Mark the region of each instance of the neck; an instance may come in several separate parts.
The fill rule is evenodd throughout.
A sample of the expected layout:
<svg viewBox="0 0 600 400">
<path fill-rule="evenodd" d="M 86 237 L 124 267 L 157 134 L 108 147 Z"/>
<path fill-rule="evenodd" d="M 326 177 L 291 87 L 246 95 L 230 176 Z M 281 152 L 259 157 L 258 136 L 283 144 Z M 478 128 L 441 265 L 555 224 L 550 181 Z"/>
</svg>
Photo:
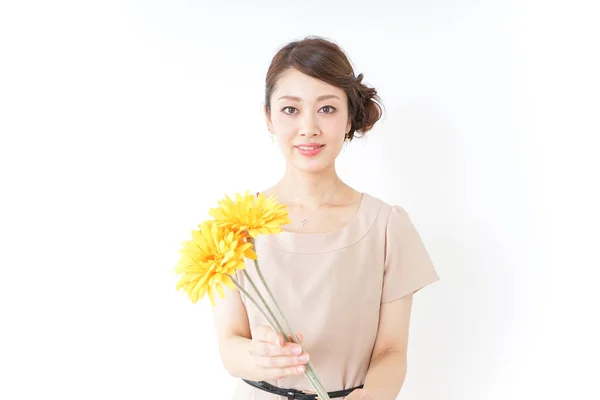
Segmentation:
<svg viewBox="0 0 600 400">
<path fill-rule="evenodd" d="M 278 191 L 288 204 L 300 205 L 309 208 L 316 208 L 327 202 L 334 193 L 338 192 L 342 183 L 334 167 L 322 171 L 313 173 L 304 172 L 289 167 L 278 184 Z"/>
</svg>

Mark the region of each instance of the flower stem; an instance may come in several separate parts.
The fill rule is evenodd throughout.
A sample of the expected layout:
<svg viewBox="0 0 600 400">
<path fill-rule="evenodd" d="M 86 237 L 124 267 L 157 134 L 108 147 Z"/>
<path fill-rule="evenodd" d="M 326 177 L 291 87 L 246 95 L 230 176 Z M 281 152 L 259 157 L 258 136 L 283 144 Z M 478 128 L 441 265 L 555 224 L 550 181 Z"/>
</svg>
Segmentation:
<svg viewBox="0 0 600 400">
<path fill-rule="evenodd" d="M 247 292 L 239 283 L 236 278 L 231 275 L 229 275 L 235 285 L 257 308 L 266 319 L 273 330 L 276 331 L 282 335 L 285 341 L 289 341 L 287 335 L 283 330 L 280 324 L 270 308 L 267 304 L 250 277 L 246 275 L 254 289 L 258 294 L 271 317 L 267 314 L 250 293 Z M 319 400 L 329 400 L 330 398 L 317 377 L 312 366 L 307 365 L 307 368 L 305 374 L 313 387 L 317 392 Z M 293 340 L 296 344 L 300 342 L 295 335 L 293 335 Z"/>
<path fill-rule="evenodd" d="M 285 337 L 285 331 L 274 314 L 262 295 L 251 278 L 246 269 L 244 269 L 243 272 L 246 278 L 250 283 L 254 290 L 257 294 L 263 305 L 275 322 L 277 326 L 277 331 L 284 337 L 284 341 L 287 341 Z"/>
<path fill-rule="evenodd" d="M 289 322 L 281 310 L 265 280 L 259 265 L 258 260 L 254 260 L 254 264 L 258 275 L 263 285 L 267 291 L 280 316 L 281 316 L 294 343 L 299 344 L 299 340 L 294 332 L 291 328 Z M 313 387 L 317 392 L 320 400 L 329 400 L 330 398 L 321 383 L 310 361 L 307 362 L 306 375 Z"/>
<path fill-rule="evenodd" d="M 254 297 L 249 294 L 239 283 L 232 275 L 229 275 L 233 282 L 240 291 L 253 303 L 262 314 L 272 328 L 272 329 L 276 330 L 276 325 L 270 317 L 266 314 L 262 307 L 259 306 L 259 305 L 254 298 Z M 277 325 L 279 325 L 278 321 Z"/>
</svg>

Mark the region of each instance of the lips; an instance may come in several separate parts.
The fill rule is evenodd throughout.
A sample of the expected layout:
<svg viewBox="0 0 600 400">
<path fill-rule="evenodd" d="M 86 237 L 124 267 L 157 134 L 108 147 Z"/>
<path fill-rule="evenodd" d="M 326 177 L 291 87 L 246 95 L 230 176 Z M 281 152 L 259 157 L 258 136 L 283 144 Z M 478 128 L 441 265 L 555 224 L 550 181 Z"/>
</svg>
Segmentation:
<svg viewBox="0 0 600 400">
<path fill-rule="evenodd" d="M 325 145 L 317 144 L 308 144 L 306 145 L 302 145 L 294 146 L 297 148 L 301 150 L 305 150 L 308 151 L 317 149 L 322 147 Z"/>
<path fill-rule="evenodd" d="M 325 145 L 318 144 L 314 143 L 311 143 L 307 144 L 303 144 L 295 146 L 295 147 L 299 153 L 303 156 L 308 157 L 312 157 L 318 155 L 321 151 L 322 149 Z"/>
</svg>

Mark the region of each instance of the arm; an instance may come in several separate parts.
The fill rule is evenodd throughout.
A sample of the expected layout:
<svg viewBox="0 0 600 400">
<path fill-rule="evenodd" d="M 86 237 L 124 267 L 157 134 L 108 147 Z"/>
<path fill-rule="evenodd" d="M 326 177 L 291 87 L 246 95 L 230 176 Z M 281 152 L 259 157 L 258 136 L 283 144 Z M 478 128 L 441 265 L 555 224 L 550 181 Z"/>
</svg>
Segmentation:
<svg viewBox="0 0 600 400">
<path fill-rule="evenodd" d="M 225 301 L 218 300 L 213 309 L 213 313 L 220 355 L 224 366 L 227 372 L 234 377 L 242 377 L 248 379 L 253 379 L 253 373 L 256 368 L 247 368 L 253 364 L 251 359 L 250 350 L 252 341 L 250 328 L 244 304 L 242 303 L 239 292 L 235 291 L 227 291 Z"/>
<path fill-rule="evenodd" d="M 308 358 L 302 360 L 302 356 L 308 356 L 299 345 L 283 341 L 282 337 L 267 326 L 259 326 L 254 331 L 254 338 L 250 328 L 245 306 L 241 300 L 239 292 L 226 289 L 225 299 L 217 298 L 213 312 L 220 354 L 225 369 L 231 376 L 256 381 L 271 379 L 278 379 L 285 376 L 300 375 L 306 370 L 304 366 Z M 297 333 L 301 344 L 303 334 Z"/>
<path fill-rule="evenodd" d="M 413 295 L 409 294 L 399 299 L 381 305 L 379 327 L 369 369 L 367 373 L 363 390 L 354 391 L 347 399 L 392 400 L 396 399 L 404 383 L 407 369 L 407 352 L 409 325 Z"/>
<path fill-rule="evenodd" d="M 347 400 L 360 399 L 393 400 L 397 397 L 404 383 L 407 367 L 407 351 L 409 326 L 413 295 L 423 287 L 438 280 L 439 278 L 422 240 L 406 210 L 399 206 L 392 206 L 386 229 L 384 279 L 379 326 L 369 369 L 366 376 L 364 390 L 353 392 Z"/>
</svg>

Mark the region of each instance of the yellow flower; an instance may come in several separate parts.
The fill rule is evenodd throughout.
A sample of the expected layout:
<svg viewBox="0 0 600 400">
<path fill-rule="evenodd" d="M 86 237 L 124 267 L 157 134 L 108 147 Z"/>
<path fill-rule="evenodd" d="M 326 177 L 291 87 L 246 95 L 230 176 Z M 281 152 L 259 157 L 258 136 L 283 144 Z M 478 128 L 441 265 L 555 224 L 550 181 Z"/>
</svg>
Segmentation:
<svg viewBox="0 0 600 400">
<path fill-rule="evenodd" d="M 236 231 L 246 231 L 252 238 L 256 238 L 260 234 L 274 234 L 279 233 L 283 230 L 279 227 L 291 222 L 288 218 L 288 214 L 285 209 L 285 205 L 280 204 L 273 196 L 267 198 L 261 193 L 257 196 L 251 195 L 247 190 L 244 195 L 238 194 L 235 195 L 235 202 L 226 196 L 224 200 L 219 201 L 219 207 L 211 209 L 209 213 L 216 221 L 220 226 L 224 226 Z"/>
<path fill-rule="evenodd" d="M 233 289 L 237 289 L 230 276 L 235 274 L 236 270 L 245 269 L 244 257 L 251 259 L 257 259 L 252 243 L 246 241 L 245 236 L 240 232 L 232 231 L 218 225 L 212 220 L 208 220 L 199 225 L 199 230 L 192 231 L 192 240 L 183 243 L 184 247 L 180 252 L 182 256 L 174 271 L 183 275 L 177 283 L 176 290 L 183 288 L 194 304 L 207 293 L 214 307 L 214 290 L 216 290 L 220 297 L 224 297 L 222 283 Z"/>
</svg>

